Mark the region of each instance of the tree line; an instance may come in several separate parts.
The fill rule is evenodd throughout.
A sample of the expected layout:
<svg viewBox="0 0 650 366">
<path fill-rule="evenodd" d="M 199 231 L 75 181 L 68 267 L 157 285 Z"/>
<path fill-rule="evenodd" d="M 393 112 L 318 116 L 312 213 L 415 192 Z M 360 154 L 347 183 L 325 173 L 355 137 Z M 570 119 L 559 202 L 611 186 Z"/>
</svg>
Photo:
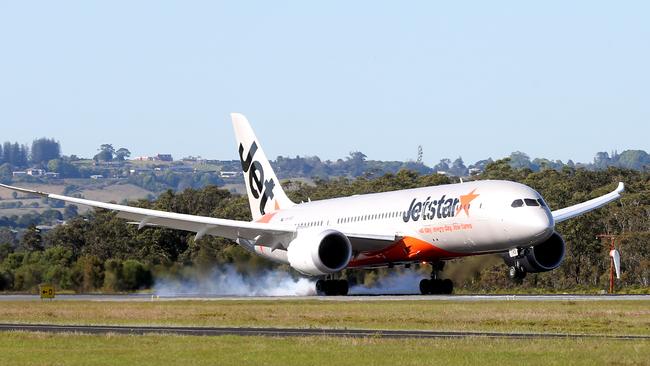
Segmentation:
<svg viewBox="0 0 650 366">
<path fill-rule="evenodd" d="M 26 145 L 17 143 L 5 142 L 0 147 L 0 165 L 5 164 L 9 164 L 18 168 L 25 168 L 32 164 L 39 164 L 46 163 L 54 159 L 59 159 L 61 156 L 60 143 L 53 139 L 43 138 L 32 141 L 31 149 Z"/>
<path fill-rule="evenodd" d="M 8 230 L 0 230 L 0 290 L 33 291 L 40 282 L 51 282 L 60 288 L 81 291 L 127 291 L 151 286 L 156 277 L 179 275 L 185 269 L 208 270 L 216 266 L 232 265 L 242 272 L 254 272 L 271 268 L 291 272 L 287 266 L 279 266 L 252 254 L 227 239 L 211 237 L 195 240 L 193 233 L 160 228 L 146 228 L 139 230 L 109 211 L 95 210 L 85 215 L 68 219 L 66 223 L 42 235 L 35 227 L 29 227 L 20 239 Z M 548 169 L 535 172 L 529 169 L 513 169 L 508 158 L 488 164 L 478 179 L 506 179 L 526 184 L 538 190 L 545 198 L 552 210 L 568 206 L 610 192 L 619 180 L 626 183 L 626 191 L 621 200 L 574 219 L 558 224 L 557 229 L 568 243 L 565 262 L 555 271 L 529 275 L 521 284 L 514 284 L 505 277 L 506 266 L 497 258 L 486 256 L 465 258 L 451 261 L 443 274 L 455 280 L 459 289 L 475 292 L 506 291 L 521 288 L 530 290 L 573 291 L 577 290 L 596 291 L 607 287 L 609 272 L 608 248 L 595 235 L 602 233 L 619 234 L 624 276 L 619 283 L 630 291 L 647 291 L 650 281 L 650 173 L 627 169 L 614 168 L 598 171 L 565 167 L 561 170 Z M 398 173 L 372 177 L 317 179 L 314 186 L 292 180 L 283 184 L 288 194 L 295 202 L 452 183 L 457 179 L 437 174 L 423 174 L 401 169 Z M 247 198 L 213 186 L 200 189 L 187 189 L 181 192 L 165 191 L 154 201 L 140 200 L 130 204 L 142 207 L 191 214 L 241 220 L 251 220 Z M 342 274 L 354 283 L 369 285 L 397 269 L 368 271 L 347 270 Z M 413 269 L 426 275 L 430 269 L 426 266 L 415 265 Z"/>
</svg>

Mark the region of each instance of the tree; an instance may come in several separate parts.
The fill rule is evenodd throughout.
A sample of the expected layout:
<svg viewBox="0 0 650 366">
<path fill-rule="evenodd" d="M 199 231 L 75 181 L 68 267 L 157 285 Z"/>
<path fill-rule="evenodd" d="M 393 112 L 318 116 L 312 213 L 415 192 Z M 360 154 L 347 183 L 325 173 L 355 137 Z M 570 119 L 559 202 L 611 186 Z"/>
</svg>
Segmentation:
<svg viewBox="0 0 650 366">
<path fill-rule="evenodd" d="M 435 165 L 433 169 L 434 169 L 435 172 L 449 172 L 450 168 L 451 160 L 447 158 L 443 158 L 445 159 L 441 159 L 439 163 Z"/>
<path fill-rule="evenodd" d="M 12 144 L 9 142 L 4 142 L 2 150 L 3 150 L 2 161 L 2 163 L 7 163 L 11 164 L 11 160 Z"/>
<path fill-rule="evenodd" d="M 126 160 L 126 158 L 130 157 L 131 154 L 129 150 L 125 148 L 119 148 L 115 153 L 116 158 L 118 161 L 122 161 Z"/>
<path fill-rule="evenodd" d="M 463 159 L 459 156 L 453 163 L 450 169 L 450 172 L 455 176 L 459 177 L 466 176 L 470 173 L 468 169 L 465 165 Z"/>
<path fill-rule="evenodd" d="M 13 247 L 16 243 L 16 236 L 14 232 L 7 228 L 3 227 L 4 228 L 0 228 L 0 244 L 8 244 Z"/>
<path fill-rule="evenodd" d="M 598 152 L 594 158 L 594 165 L 596 169 L 604 169 L 609 165 L 611 160 L 608 153 L 606 152 Z"/>
<path fill-rule="evenodd" d="M 347 164 L 349 164 L 350 170 L 351 175 L 355 177 L 359 176 L 363 173 L 365 169 L 365 165 L 367 156 L 361 152 L 357 151 L 351 152 L 347 160 Z"/>
<path fill-rule="evenodd" d="M 99 149 L 100 152 L 92 158 L 96 161 L 104 161 L 108 162 L 112 161 L 115 153 L 115 149 L 113 148 L 112 144 L 102 144 Z"/>
<path fill-rule="evenodd" d="M 49 171 L 58 173 L 64 178 L 76 178 L 81 177 L 78 168 L 74 165 L 68 162 L 61 159 L 53 159 L 48 162 L 47 167 Z"/>
<path fill-rule="evenodd" d="M 0 179 L 10 179 L 12 176 L 13 168 L 10 163 L 5 163 L 0 165 Z"/>
<path fill-rule="evenodd" d="M 39 229 L 37 229 L 34 225 L 30 225 L 26 230 L 22 237 L 20 241 L 20 248 L 25 251 L 29 252 L 36 251 L 43 251 L 43 242 L 41 234 Z"/>
<path fill-rule="evenodd" d="M 67 204 L 65 207 L 63 215 L 64 219 L 67 220 L 75 217 L 78 216 L 78 206 L 71 204 Z"/>
<path fill-rule="evenodd" d="M 60 158 L 60 143 L 52 139 L 42 138 L 33 141 L 32 145 L 31 154 L 31 162 L 34 164 L 38 164 L 47 162 L 51 160 L 58 159 Z"/>
<path fill-rule="evenodd" d="M 2 149 L 2 158 L 1 163 L 7 163 L 12 165 L 16 167 L 26 167 L 28 162 L 27 155 L 28 157 L 28 150 L 27 146 L 18 144 L 19 143 L 4 142 Z"/>
<path fill-rule="evenodd" d="M 533 170 L 537 170 L 537 168 L 532 164 L 528 155 L 519 151 L 517 151 L 510 154 L 510 162 L 511 166 L 515 169 L 520 169 L 527 168 Z"/>
</svg>

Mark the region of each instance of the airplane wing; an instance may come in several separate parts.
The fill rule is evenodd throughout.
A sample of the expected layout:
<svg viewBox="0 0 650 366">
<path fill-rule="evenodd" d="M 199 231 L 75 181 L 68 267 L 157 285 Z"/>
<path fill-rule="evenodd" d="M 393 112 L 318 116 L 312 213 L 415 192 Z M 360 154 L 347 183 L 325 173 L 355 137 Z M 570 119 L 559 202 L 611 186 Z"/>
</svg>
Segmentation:
<svg viewBox="0 0 650 366">
<path fill-rule="evenodd" d="M 241 238 L 255 241 L 261 235 L 271 235 L 288 239 L 286 243 L 292 239 L 296 231 L 293 226 L 281 226 L 274 224 L 241 221 L 183 214 L 108 203 L 53 194 L 0 184 L 0 186 L 8 189 L 30 194 L 34 194 L 71 203 L 117 211 L 119 217 L 137 223 L 140 229 L 146 226 L 163 227 L 188 231 L 197 233 L 196 240 L 207 234 L 236 240 Z"/>
<path fill-rule="evenodd" d="M 234 240 L 243 239 L 253 242 L 259 241 L 261 245 L 271 246 L 275 243 L 281 242 L 285 248 L 296 235 L 296 230 L 294 226 L 232 220 L 162 211 L 108 203 L 42 192 L 23 188 L 0 184 L 0 187 L 29 194 L 34 194 L 71 203 L 110 210 L 118 212 L 118 217 L 128 220 L 132 223 L 137 224 L 139 229 L 146 227 L 161 227 L 187 231 L 196 233 L 195 241 L 206 235 L 220 236 Z M 349 237 L 353 250 L 361 252 L 379 250 L 389 246 L 399 239 L 394 233 L 369 233 L 343 232 Z"/>
<path fill-rule="evenodd" d="M 624 183 L 619 182 L 618 187 L 613 191 L 607 194 L 590 200 L 585 202 L 554 211 L 552 211 L 552 215 L 555 222 L 561 222 L 574 217 L 596 209 L 603 206 L 612 201 L 619 199 L 621 194 L 624 190 Z"/>
</svg>

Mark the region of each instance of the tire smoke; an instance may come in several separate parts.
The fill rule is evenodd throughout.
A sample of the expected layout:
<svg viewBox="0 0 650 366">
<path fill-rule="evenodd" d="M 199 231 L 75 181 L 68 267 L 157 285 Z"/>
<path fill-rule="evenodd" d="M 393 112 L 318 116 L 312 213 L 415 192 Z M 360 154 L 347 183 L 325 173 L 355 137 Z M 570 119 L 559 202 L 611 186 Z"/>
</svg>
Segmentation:
<svg viewBox="0 0 650 366">
<path fill-rule="evenodd" d="M 304 296 L 315 295 L 315 281 L 307 278 L 294 278 L 287 271 L 271 270 L 259 272 L 243 273 L 238 272 L 232 265 L 216 268 L 206 273 L 201 273 L 197 271 L 192 271 L 188 275 L 171 278 L 162 278 L 156 280 L 153 291 L 157 295 L 165 297 L 180 296 Z"/>
</svg>

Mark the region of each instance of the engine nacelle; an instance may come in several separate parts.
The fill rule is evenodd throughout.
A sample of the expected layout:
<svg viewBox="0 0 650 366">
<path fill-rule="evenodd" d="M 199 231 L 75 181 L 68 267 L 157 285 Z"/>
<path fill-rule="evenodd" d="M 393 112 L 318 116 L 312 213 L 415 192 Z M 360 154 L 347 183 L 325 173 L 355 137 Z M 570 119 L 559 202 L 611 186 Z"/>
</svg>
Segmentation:
<svg viewBox="0 0 650 366">
<path fill-rule="evenodd" d="M 304 274 L 314 276 L 330 274 L 337 272 L 345 268 L 348 264 L 352 256 L 352 248 L 349 239 L 342 233 L 335 230 L 328 229 L 319 233 L 302 233 L 290 243 L 287 252 L 287 256 L 290 266 Z"/>
<path fill-rule="evenodd" d="M 552 270 L 560 266 L 565 256 L 565 243 L 562 237 L 556 231 L 547 240 L 532 247 L 525 248 L 523 256 L 511 258 L 507 253 L 503 255 L 504 261 L 508 266 L 517 266 L 530 273 L 544 272 Z"/>
</svg>

